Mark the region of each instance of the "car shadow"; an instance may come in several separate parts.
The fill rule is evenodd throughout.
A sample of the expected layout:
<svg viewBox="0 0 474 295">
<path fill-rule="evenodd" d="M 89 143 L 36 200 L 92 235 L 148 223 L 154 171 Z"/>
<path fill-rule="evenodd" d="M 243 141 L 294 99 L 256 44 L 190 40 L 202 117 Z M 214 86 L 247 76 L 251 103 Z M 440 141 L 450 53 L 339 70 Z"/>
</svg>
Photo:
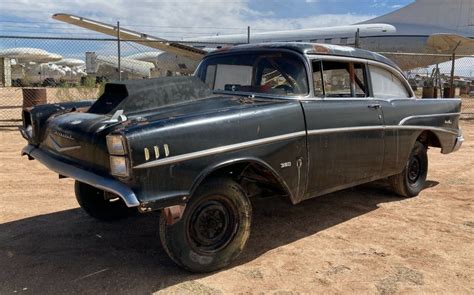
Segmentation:
<svg viewBox="0 0 474 295">
<path fill-rule="evenodd" d="M 154 213 L 113 223 L 101 223 L 85 215 L 81 209 L 72 209 L 0 224 L 0 264 L 2 268 L 0 275 L 0 294 L 29 290 L 38 293 L 150 293 L 183 282 L 206 276 L 208 274 L 191 274 L 175 266 L 161 247 L 157 230 L 158 214 Z M 244 253 L 230 268 L 251 261 L 268 251 L 322 231 L 326 229 L 377 209 L 380 204 L 401 200 L 383 185 L 371 184 L 311 199 L 294 206 L 282 198 L 253 199 L 253 224 L 251 236 Z"/>
</svg>

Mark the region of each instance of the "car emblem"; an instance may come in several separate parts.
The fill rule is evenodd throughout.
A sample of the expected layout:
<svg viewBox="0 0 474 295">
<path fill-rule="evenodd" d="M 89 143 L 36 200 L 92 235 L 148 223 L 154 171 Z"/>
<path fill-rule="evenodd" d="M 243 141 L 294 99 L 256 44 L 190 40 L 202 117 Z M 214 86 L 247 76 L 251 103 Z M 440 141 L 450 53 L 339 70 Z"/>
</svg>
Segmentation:
<svg viewBox="0 0 474 295">
<path fill-rule="evenodd" d="M 82 147 L 79 145 L 77 145 L 66 147 L 61 146 L 53 137 L 54 136 L 49 135 L 49 140 L 50 138 L 51 145 L 56 151 L 60 152 L 64 152 L 74 150 L 79 149 Z M 73 140 L 71 136 L 69 137 L 64 137 L 61 135 L 66 135 L 56 131 L 53 133 L 58 136 L 72 140 Z"/>
<path fill-rule="evenodd" d="M 54 131 L 54 135 L 58 136 L 62 138 L 70 140 L 74 140 L 74 137 L 73 139 L 72 135 L 62 132 L 58 131 Z"/>
</svg>

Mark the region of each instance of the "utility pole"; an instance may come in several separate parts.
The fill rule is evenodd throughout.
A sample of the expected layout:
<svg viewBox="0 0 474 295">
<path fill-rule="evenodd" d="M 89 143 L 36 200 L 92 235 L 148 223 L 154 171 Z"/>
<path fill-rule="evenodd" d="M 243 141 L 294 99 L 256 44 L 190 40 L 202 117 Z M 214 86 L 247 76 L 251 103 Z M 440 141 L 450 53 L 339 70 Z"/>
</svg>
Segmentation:
<svg viewBox="0 0 474 295">
<path fill-rule="evenodd" d="M 250 26 L 248 26 L 247 29 L 247 43 L 250 44 Z"/>
<path fill-rule="evenodd" d="M 459 41 L 452 51 L 452 65 L 451 69 L 450 86 L 450 92 L 449 96 L 452 98 L 454 98 L 455 94 L 454 83 L 455 65 L 456 51 L 459 46 L 461 43 L 461 41 Z"/>
<path fill-rule="evenodd" d="M 120 23 L 121 22 L 117 21 L 117 37 L 118 61 L 118 67 L 119 81 L 123 80 L 122 79 L 121 62 L 121 45 L 120 28 Z"/>
</svg>

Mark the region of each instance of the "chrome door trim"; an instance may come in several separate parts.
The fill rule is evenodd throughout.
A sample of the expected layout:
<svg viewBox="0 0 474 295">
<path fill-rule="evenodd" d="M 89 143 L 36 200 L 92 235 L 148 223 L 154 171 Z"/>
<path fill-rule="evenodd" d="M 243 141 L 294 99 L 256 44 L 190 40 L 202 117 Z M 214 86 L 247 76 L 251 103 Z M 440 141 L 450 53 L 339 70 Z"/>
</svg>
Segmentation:
<svg viewBox="0 0 474 295">
<path fill-rule="evenodd" d="M 306 130 L 297 132 L 280 135 L 249 141 L 218 147 L 203 150 L 170 157 L 156 160 L 138 165 L 133 167 L 135 169 L 141 169 L 165 165 L 198 158 L 232 151 L 251 147 L 270 143 L 282 141 L 294 138 L 306 136 Z"/>
</svg>

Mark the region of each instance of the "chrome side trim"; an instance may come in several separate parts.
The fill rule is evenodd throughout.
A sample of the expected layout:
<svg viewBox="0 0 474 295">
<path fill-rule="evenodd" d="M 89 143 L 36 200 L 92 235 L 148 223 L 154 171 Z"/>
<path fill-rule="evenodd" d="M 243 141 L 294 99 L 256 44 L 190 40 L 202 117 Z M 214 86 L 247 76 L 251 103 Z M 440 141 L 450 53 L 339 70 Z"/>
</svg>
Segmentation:
<svg viewBox="0 0 474 295">
<path fill-rule="evenodd" d="M 287 140 L 289 139 L 306 136 L 306 131 L 299 131 L 301 132 L 296 132 L 277 136 L 269 137 L 251 141 L 218 147 L 189 153 L 156 160 L 146 163 L 138 165 L 133 167 L 135 169 L 141 169 L 159 166 L 203 157 L 236 150 L 270 143 Z"/>
<path fill-rule="evenodd" d="M 418 125 L 375 125 L 371 126 L 350 127 L 334 128 L 322 129 L 312 130 L 308 130 L 308 135 L 315 135 L 332 133 L 345 132 L 370 131 L 368 130 L 395 130 L 399 129 L 418 130 L 430 130 L 449 133 L 456 135 L 458 135 L 458 131 L 453 131 L 445 128 L 428 126 Z"/>
<path fill-rule="evenodd" d="M 373 126 L 366 126 L 352 127 L 332 128 L 322 129 L 308 130 L 308 135 L 314 135 L 331 133 L 348 132 L 357 131 L 378 130 L 384 130 L 386 126 L 380 125 L 375 125 Z"/>
<path fill-rule="evenodd" d="M 133 169 L 142 169 L 160 166 L 213 155 L 250 147 L 276 142 L 308 135 L 317 135 L 333 133 L 365 131 L 374 130 L 397 130 L 401 129 L 416 130 L 430 130 L 458 135 L 458 131 L 452 131 L 444 128 L 427 126 L 395 125 L 376 125 L 372 126 L 345 127 L 337 128 L 332 128 L 320 129 L 296 132 L 277 136 L 264 138 L 256 140 L 208 149 L 160 159 L 141 164 L 133 167 Z"/>
<path fill-rule="evenodd" d="M 429 126 L 415 125 L 401 125 L 395 126 L 397 125 L 393 126 L 386 126 L 385 129 L 390 130 L 398 129 L 417 130 L 428 130 L 442 132 L 449 133 L 454 135 L 458 135 L 458 131 L 450 130 L 446 128 L 436 127 Z"/>
<path fill-rule="evenodd" d="M 454 116 L 461 115 L 461 113 L 445 113 L 443 114 L 438 114 L 420 115 L 416 115 L 407 117 L 403 119 L 399 122 L 399 125 L 403 125 L 408 121 L 412 119 L 421 118 L 441 117 L 446 116 Z"/>
<path fill-rule="evenodd" d="M 36 159 L 51 170 L 57 172 L 57 173 L 77 180 L 95 187 L 118 195 L 125 203 L 129 207 L 135 207 L 141 205 L 136 195 L 129 187 L 115 179 L 101 176 L 65 163 L 59 160 L 57 160 L 39 148 L 32 145 L 26 145 L 22 151 L 22 155 L 28 155 L 33 158 Z"/>
</svg>

